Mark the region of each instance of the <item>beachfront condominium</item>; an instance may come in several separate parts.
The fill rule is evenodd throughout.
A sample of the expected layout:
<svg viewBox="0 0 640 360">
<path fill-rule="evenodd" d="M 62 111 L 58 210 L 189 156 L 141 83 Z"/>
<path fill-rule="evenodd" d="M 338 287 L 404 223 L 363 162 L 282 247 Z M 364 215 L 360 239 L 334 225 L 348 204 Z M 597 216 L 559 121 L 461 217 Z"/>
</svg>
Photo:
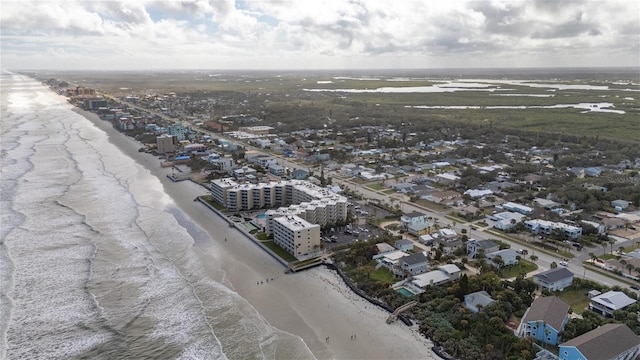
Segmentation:
<svg viewBox="0 0 640 360">
<path fill-rule="evenodd" d="M 229 178 L 213 180 L 211 184 L 212 198 L 231 212 L 257 209 L 278 207 L 278 209 L 267 211 L 267 233 L 272 233 L 272 219 L 280 216 L 291 215 L 296 215 L 312 223 L 324 226 L 346 221 L 347 213 L 347 198 L 303 180 L 292 180 L 253 184 L 249 183 L 241 184 Z"/>
<path fill-rule="evenodd" d="M 320 246 L 320 226 L 309 222 L 294 215 L 289 215 L 276 218 L 273 223 L 274 239 L 275 243 L 288 252 L 296 257 L 302 257 L 316 252 Z"/>
</svg>

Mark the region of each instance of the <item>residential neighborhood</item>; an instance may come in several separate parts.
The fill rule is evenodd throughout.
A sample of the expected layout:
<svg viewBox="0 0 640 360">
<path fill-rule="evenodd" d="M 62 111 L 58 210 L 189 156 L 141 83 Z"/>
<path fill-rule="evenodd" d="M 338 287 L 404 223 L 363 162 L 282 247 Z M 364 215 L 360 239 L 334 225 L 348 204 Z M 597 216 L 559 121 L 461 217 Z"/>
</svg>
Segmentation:
<svg viewBox="0 0 640 360">
<path fill-rule="evenodd" d="M 197 110 L 191 98 L 177 93 L 99 98 L 94 91 L 76 91 L 70 98 L 144 144 L 140 151 L 156 155 L 163 165 L 186 173 L 183 177 L 172 175 L 173 181 L 192 180 L 210 189 L 210 195 L 201 200 L 286 264 L 289 272 L 325 264 L 338 267 L 345 280 L 391 308 L 400 308 L 411 300 L 419 304 L 402 319 L 419 323 L 421 332 L 462 358 L 474 358 L 452 343 L 453 331 L 470 334 L 467 324 L 483 321 L 497 325 L 487 332 L 521 349 L 523 359 L 604 359 L 597 348 L 610 343 L 613 332 L 626 340 L 608 348 L 606 358 L 633 359 L 640 353 L 640 323 L 638 299 L 640 282 L 640 153 L 631 151 L 626 154 L 596 142 L 588 147 L 578 139 L 534 141 L 516 133 L 504 134 L 487 129 L 438 137 L 423 128 L 388 124 L 351 127 L 331 121 L 321 128 L 291 129 L 258 116 L 234 113 L 238 99 L 199 99 Z M 228 113 L 211 117 L 211 111 L 224 103 Z M 477 343 L 489 343 L 490 338 L 477 339 Z M 499 353 L 510 349 L 491 349 Z"/>
</svg>

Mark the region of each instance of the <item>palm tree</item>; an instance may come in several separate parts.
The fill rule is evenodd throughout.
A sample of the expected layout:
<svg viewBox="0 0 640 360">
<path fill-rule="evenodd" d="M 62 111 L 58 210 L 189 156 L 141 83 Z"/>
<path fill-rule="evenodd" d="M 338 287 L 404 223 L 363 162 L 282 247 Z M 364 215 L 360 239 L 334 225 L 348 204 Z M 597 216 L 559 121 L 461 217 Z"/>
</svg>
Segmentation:
<svg viewBox="0 0 640 360">
<path fill-rule="evenodd" d="M 629 262 L 626 266 L 627 270 L 628 268 L 629 274 L 630 275 L 631 275 L 631 271 L 636 268 L 635 267 L 633 264 L 629 264 Z"/>
<path fill-rule="evenodd" d="M 596 253 L 590 252 L 588 254 L 591 260 L 594 262 L 596 261 L 598 257 L 596 257 L 598 256 L 594 254 Z"/>
</svg>

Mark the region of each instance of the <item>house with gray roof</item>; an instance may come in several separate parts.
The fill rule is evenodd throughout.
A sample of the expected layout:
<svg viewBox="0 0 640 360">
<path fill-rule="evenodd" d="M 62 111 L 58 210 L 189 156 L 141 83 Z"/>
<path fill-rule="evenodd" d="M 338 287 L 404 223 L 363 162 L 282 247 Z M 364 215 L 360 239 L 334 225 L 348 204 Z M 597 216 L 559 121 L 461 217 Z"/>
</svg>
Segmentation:
<svg viewBox="0 0 640 360">
<path fill-rule="evenodd" d="M 414 246 L 414 245 L 413 241 L 406 239 L 403 239 L 395 241 L 394 246 L 397 249 L 403 251 L 412 251 Z"/>
<path fill-rule="evenodd" d="M 613 312 L 624 308 L 638 301 L 629 297 L 624 293 L 620 291 L 608 291 L 608 292 L 592 297 L 589 304 L 589 309 L 605 316 L 613 316 Z"/>
<path fill-rule="evenodd" d="M 474 313 L 478 313 L 482 309 L 496 302 L 491 297 L 486 291 L 482 290 L 477 292 L 465 295 L 464 300 L 465 307 Z"/>
<path fill-rule="evenodd" d="M 567 287 L 571 285 L 573 281 L 574 275 L 571 271 L 564 267 L 557 267 L 559 268 L 554 268 L 535 275 L 533 277 L 533 282 L 540 287 L 546 289 L 550 291 L 560 291 Z"/>
<path fill-rule="evenodd" d="M 428 267 L 428 260 L 424 252 L 418 252 L 401 258 L 399 266 L 403 273 L 407 276 L 411 276 L 421 274 L 427 271 Z"/>
<path fill-rule="evenodd" d="M 553 296 L 543 297 L 535 299 L 524 315 L 517 332 L 519 336 L 528 337 L 533 337 L 542 342 L 552 345 L 556 345 L 560 341 L 559 334 L 563 330 L 568 321 L 569 305 L 557 297 Z"/>
<path fill-rule="evenodd" d="M 484 255 L 497 251 L 499 251 L 499 245 L 492 241 L 488 240 L 480 240 L 470 239 L 467 243 L 467 254 L 469 258 L 477 258 L 480 253 L 484 253 Z"/>
<path fill-rule="evenodd" d="M 486 254 L 487 261 L 496 267 L 499 267 L 494 261 L 498 255 L 504 262 L 503 266 L 510 266 L 518 264 L 518 258 L 519 256 L 515 250 L 509 249 L 503 249 Z"/>
<path fill-rule="evenodd" d="M 415 236 L 420 236 L 429 233 L 433 232 L 435 229 L 434 223 L 428 221 L 423 223 L 410 224 L 408 227 L 408 233 Z"/>
<path fill-rule="evenodd" d="M 559 351 L 558 358 L 561 360 L 606 360 L 610 359 L 621 360 L 635 360 L 640 358 L 640 337 L 633 332 L 627 325 L 610 323 L 601 326 L 595 329 L 559 345 Z"/>
</svg>

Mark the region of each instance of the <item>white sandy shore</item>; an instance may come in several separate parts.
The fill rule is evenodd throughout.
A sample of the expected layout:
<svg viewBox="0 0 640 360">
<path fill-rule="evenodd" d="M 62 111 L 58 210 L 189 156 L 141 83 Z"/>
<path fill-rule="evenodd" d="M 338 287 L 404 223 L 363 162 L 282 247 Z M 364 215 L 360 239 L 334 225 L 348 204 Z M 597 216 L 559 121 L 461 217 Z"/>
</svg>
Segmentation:
<svg viewBox="0 0 640 360">
<path fill-rule="evenodd" d="M 283 266 L 240 233 L 228 227 L 226 222 L 198 202 L 192 201 L 196 196 L 208 193 L 204 188 L 189 181 L 174 183 L 165 176 L 172 171 L 161 167 L 158 157 L 136 151 L 142 144 L 121 134 L 108 122 L 101 120 L 94 114 L 77 110 L 109 135 L 111 142 L 159 178 L 164 185 L 165 191 L 191 220 L 210 235 L 212 240 L 196 241 L 195 245 L 203 263 L 211 277 L 226 284 L 251 303 L 268 322 L 279 329 L 300 336 L 316 357 L 320 359 L 439 359 L 431 350 L 431 343 L 417 332 L 416 326 L 410 328 L 400 322 L 385 324 L 387 312 L 372 305 L 354 294 L 334 272 L 321 267 L 294 274 L 285 275 Z M 268 282 L 257 286 L 258 281 L 274 278 Z M 212 263 L 221 264 L 219 268 Z M 222 272 L 225 278 L 219 278 Z"/>
</svg>

